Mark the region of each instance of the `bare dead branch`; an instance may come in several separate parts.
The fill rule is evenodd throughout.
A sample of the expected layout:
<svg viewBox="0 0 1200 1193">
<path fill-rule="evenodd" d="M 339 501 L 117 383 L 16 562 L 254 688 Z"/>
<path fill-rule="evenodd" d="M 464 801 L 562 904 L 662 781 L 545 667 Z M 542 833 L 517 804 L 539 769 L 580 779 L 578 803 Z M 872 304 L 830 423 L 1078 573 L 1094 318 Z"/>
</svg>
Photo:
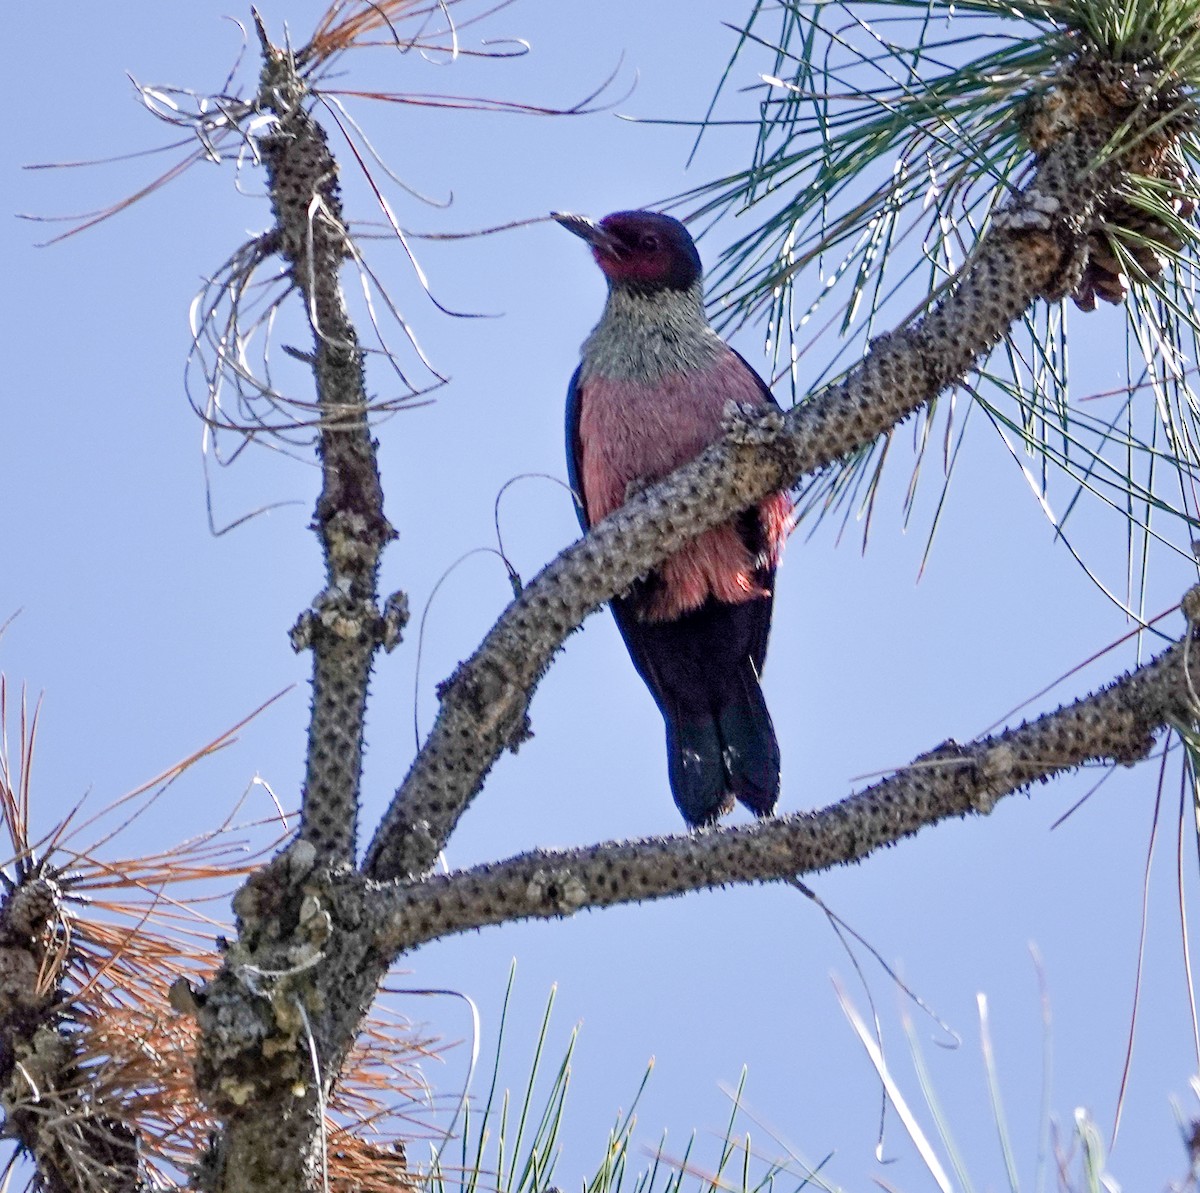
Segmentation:
<svg viewBox="0 0 1200 1193">
<path fill-rule="evenodd" d="M 306 91 L 291 53 L 264 42 L 264 66 L 260 91 L 261 106 L 275 114 L 277 126 L 257 143 L 268 173 L 268 187 L 276 220 L 275 245 L 290 267 L 291 281 L 303 297 L 313 334 L 313 365 L 321 420 L 317 428 L 323 483 L 314 521 L 325 555 L 327 585 L 292 633 L 296 648 L 311 647 L 314 658 L 313 698 L 300 833 L 323 855 L 346 863 L 354 858 L 364 714 L 371 660 L 384 639 L 383 619 L 378 610 L 376 578 L 382 549 L 396 534 L 384 514 L 382 489 L 370 430 L 362 351 L 339 281 L 340 268 L 351 252 L 337 185 L 337 168 L 323 131 L 305 108 Z"/>
</svg>

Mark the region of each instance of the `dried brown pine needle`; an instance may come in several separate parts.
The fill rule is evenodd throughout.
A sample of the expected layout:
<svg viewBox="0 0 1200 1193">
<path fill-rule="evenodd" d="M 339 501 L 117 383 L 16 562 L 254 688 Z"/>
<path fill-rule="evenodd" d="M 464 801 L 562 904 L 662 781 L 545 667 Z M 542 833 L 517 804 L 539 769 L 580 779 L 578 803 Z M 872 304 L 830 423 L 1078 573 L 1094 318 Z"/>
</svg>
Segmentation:
<svg viewBox="0 0 1200 1193">
<path fill-rule="evenodd" d="M 188 769 L 224 745 L 278 696 L 203 747 L 76 826 L 70 817 L 30 844 L 34 804 L 31 778 L 38 714 L 21 696 L 16 754 L 9 749 L 7 686 L 0 675 L 0 818 L 12 852 L 0 871 L 6 893 L 0 901 L 0 987 L 25 990 L 25 997 L 0 999 L 0 1085 L 6 1128 L 40 1167 L 88 1193 L 126 1186 L 132 1170 L 157 1187 L 179 1187 L 205 1149 L 217 1125 L 197 1095 L 192 1062 L 197 1036 L 196 1020 L 171 1008 L 169 990 L 181 977 L 199 988 L 221 962 L 216 940 L 231 927 L 213 906 L 225 907 L 234 888 L 274 853 L 288 835 L 288 818 L 274 815 L 248 824 L 236 820 L 245 796 L 217 828 L 145 856 L 112 859 L 102 856 L 117 834 L 145 817 L 159 796 Z M 433 1099 L 417 1067 L 436 1047 L 384 1002 L 373 1010 L 330 1097 L 327 1119 L 332 1188 L 347 1190 L 404 1181 L 404 1139 L 428 1134 Z M 72 847 L 89 827 L 99 841 Z"/>
</svg>

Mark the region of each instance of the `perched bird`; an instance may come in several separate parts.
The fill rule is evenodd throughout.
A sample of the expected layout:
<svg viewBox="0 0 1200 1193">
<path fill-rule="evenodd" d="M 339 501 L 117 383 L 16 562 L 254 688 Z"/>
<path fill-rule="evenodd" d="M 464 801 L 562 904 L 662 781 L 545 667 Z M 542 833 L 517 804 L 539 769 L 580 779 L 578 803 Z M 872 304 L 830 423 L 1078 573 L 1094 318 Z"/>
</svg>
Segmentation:
<svg viewBox="0 0 1200 1193">
<path fill-rule="evenodd" d="M 650 211 L 623 211 L 596 221 L 557 212 L 554 219 L 587 242 L 609 285 L 603 316 L 582 346 L 581 362 L 569 386 L 565 419 L 570 483 L 581 501 L 580 520 L 585 529 L 623 504 L 630 493 L 671 473 L 720 437 L 728 402 L 751 408 L 776 404 L 768 388 L 748 364 L 711 328 L 703 307 L 701 261 L 691 236 L 679 220 Z M 620 633 L 665 720 L 670 783 L 676 804 L 690 826 L 708 825 L 732 808 L 735 797 L 759 816 L 770 815 L 778 799 L 780 754 L 760 685 L 771 618 L 776 565 L 792 521 L 792 504 L 786 493 L 776 493 L 731 521 L 699 535 L 611 604 Z"/>
</svg>

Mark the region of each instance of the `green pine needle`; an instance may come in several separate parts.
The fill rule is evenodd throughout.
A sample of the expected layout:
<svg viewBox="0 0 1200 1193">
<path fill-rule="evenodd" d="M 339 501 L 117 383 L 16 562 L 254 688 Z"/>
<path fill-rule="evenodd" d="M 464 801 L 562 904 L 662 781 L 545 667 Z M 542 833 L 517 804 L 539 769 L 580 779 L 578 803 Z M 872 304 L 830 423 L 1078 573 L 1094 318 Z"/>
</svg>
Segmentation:
<svg viewBox="0 0 1200 1193">
<path fill-rule="evenodd" d="M 1200 153 L 1193 97 L 1200 79 L 1200 0 L 899 0 L 885 4 L 784 0 L 777 6 L 754 5 L 717 92 L 729 88 L 752 55 L 761 55 L 758 115 L 747 169 L 697 187 L 678 199 L 693 220 L 737 219 L 739 234 L 710 271 L 711 307 L 720 327 L 761 327 L 777 368 L 799 398 L 836 379 L 860 357 L 871 335 L 916 315 L 942 293 L 998 205 L 1034 165 L 1029 113 L 1074 64 L 1110 62 L 1140 73 L 1152 117 L 1120 132 L 1106 152 L 1130 153 L 1168 135 L 1174 140 L 1157 177 L 1129 174 L 1120 203 L 1107 212 L 1091 258 L 1113 263 L 1101 286 L 1123 287 L 1130 349 L 1123 391 L 1091 406 L 1068 383 L 1068 330 L 1082 317 L 1062 306 L 1034 308 L 967 389 L 971 402 L 943 396 L 914 422 L 914 471 L 902 499 L 906 524 L 918 508 L 919 482 L 928 454 L 937 450 L 941 480 L 929 534 L 932 539 L 948 501 L 950 473 L 964 443 L 965 414 L 977 402 L 1026 457 L 1026 474 L 1060 537 L 1079 501 L 1096 497 L 1121 518 L 1128 550 L 1122 607 L 1140 606 L 1152 543 L 1190 558 L 1199 512 L 1193 495 L 1200 466 L 1200 398 L 1193 386 L 1200 345 L 1193 210 Z M 829 516 L 863 521 L 865 542 L 894 432 L 809 483 L 799 496 L 799 510 L 813 528 Z M 716 136 L 716 95 L 699 133 Z"/>
</svg>

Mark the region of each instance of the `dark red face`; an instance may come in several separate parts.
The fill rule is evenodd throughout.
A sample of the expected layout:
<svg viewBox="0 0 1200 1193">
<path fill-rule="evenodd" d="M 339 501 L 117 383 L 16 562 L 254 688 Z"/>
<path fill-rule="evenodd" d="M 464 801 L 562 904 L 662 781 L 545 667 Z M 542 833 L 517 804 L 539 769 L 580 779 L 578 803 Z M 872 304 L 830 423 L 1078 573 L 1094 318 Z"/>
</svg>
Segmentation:
<svg viewBox="0 0 1200 1193">
<path fill-rule="evenodd" d="M 578 216 L 554 216 L 564 227 L 586 240 L 591 246 L 597 264 L 613 284 L 649 291 L 666 288 L 684 290 L 696 284 L 702 276 L 701 262 L 693 240 L 681 222 L 669 216 L 647 211 L 624 211 L 608 215 L 597 224 Z"/>
</svg>

